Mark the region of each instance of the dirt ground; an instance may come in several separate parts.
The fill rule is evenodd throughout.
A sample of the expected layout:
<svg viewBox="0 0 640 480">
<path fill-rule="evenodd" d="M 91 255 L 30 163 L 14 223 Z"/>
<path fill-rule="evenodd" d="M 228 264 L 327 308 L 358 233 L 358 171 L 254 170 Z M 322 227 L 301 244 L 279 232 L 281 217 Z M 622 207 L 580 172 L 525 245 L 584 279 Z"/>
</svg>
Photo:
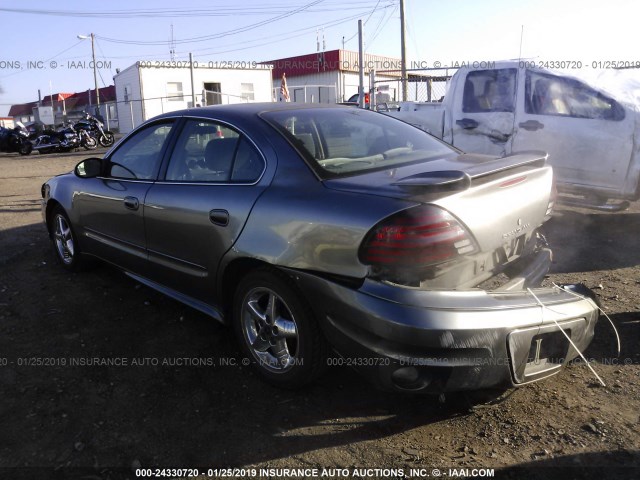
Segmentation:
<svg viewBox="0 0 640 480">
<path fill-rule="evenodd" d="M 427 478 L 483 475 L 473 469 L 492 468 L 497 478 L 640 478 L 640 204 L 614 215 L 560 207 L 546 230 L 556 258 L 550 280 L 558 282 L 582 282 L 595 290 L 620 334 L 623 350 L 618 357 L 613 329 L 602 316 L 593 343 L 586 354 L 608 386 L 601 388 L 585 364 L 578 361 L 553 378 L 497 395 L 451 395 L 439 398 L 405 396 L 378 392 L 347 367 L 332 367 L 318 383 L 301 391 L 282 391 L 266 385 L 244 366 L 230 331 L 201 314 L 140 285 L 106 265 L 86 273 L 68 275 L 56 263 L 39 213 L 40 186 L 48 177 L 71 170 L 76 162 L 91 155 L 80 152 L 66 155 L 0 155 L 0 478 L 136 478 L 135 468 L 199 468 L 200 473 L 228 467 L 255 468 L 262 477 L 291 478 L 283 470 L 259 473 L 261 468 L 299 468 L 312 478 L 314 469 L 347 469 L 348 477 Z M 93 359 L 109 359 L 117 365 L 90 365 Z M 216 472 L 218 477 L 236 473 L 251 477 L 251 472 Z M 334 470 L 334 479 L 347 476 Z"/>
</svg>

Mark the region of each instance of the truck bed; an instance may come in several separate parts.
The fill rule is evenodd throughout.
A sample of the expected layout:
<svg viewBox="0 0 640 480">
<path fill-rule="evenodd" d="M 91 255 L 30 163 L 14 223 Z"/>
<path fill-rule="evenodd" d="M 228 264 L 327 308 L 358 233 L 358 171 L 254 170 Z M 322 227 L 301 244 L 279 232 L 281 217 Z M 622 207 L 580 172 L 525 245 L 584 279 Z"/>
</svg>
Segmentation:
<svg viewBox="0 0 640 480">
<path fill-rule="evenodd" d="M 401 102 L 399 111 L 384 112 L 389 115 L 393 116 L 413 125 L 439 138 L 443 139 L 444 129 L 444 119 L 445 111 L 442 102 Z"/>
</svg>

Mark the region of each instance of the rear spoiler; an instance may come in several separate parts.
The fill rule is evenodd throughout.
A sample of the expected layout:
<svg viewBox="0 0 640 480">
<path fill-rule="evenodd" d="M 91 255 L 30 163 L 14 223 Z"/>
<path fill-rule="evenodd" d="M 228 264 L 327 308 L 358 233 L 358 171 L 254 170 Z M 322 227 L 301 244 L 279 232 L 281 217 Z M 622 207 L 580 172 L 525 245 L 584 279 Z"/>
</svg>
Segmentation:
<svg viewBox="0 0 640 480">
<path fill-rule="evenodd" d="M 506 157 L 498 158 L 474 154 L 464 154 L 459 157 L 459 161 L 465 163 L 473 163 L 465 167 L 465 171 L 472 179 L 476 179 L 509 170 L 521 167 L 526 167 L 539 168 L 546 164 L 548 157 L 547 153 L 540 151 L 524 151 Z"/>
<path fill-rule="evenodd" d="M 470 187 L 472 181 L 505 171 L 523 167 L 539 168 L 546 164 L 548 157 L 547 153 L 539 151 L 527 151 L 500 158 L 477 154 L 463 154 L 458 157 L 458 161 L 464 164 L 464 170 L 448 170 L 425 172 L 403 178 L 391 184 L 409 189 L 419 188 L 421 190 L 427 189 L 434 192 L 464 190 Z"/>
</svg>

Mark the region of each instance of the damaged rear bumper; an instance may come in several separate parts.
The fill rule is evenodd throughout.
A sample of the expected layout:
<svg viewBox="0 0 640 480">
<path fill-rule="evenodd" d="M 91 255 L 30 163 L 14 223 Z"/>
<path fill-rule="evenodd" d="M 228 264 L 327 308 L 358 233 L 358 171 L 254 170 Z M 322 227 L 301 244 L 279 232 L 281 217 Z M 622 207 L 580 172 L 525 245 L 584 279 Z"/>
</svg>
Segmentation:
<svg viewBox="0 0 640 480">
<path fill-rule="evenodd" d="M 539 380 L 555 373 L 579 354 L 559 329 L 563 330 L 581 352 L 591 343 L 599 312 L 594 301 L 557 288 L 532 290 L 536 298 L 527 291 L 488 291 L 480 290 L 452 291 L 421 290 L 367 280 L 357 289 L 308 273 L 291 271 L 292 275 L 305 292 L 313 292 L 309 299 L 326 336 L 341 356 L 332 364 L 353 366 L 380 387 L 393 390 L 432 393 L 490 388 L 506 388 Z"/>
</svg>

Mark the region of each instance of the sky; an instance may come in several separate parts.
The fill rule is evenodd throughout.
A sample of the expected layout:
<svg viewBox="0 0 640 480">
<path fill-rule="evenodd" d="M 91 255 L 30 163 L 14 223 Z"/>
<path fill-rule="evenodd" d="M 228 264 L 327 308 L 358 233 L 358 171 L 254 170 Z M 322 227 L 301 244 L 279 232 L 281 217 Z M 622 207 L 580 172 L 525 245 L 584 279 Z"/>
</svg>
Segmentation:
<svg viewBox="0 0 640 480">
<path fill-rule="evenodd" d="M 190 51 L 196 61 L 262 61 L 316 52 L 318 37 L 322 49 L 323 37 L 326 50 L 344 48 L 358 50 L 357 21 L 364 20 L 365 52 L 400 58 L 400 0 L 243 0 L 239 2 L 224 0 L 142 0 L 135 2 L 120 0 L 94 3 L 74 0 L 63 2 L 33 0 L 0 6 L 0 23 L 3 27 L 3 40 L 0 52 L 0 116 L 7 116 L 10 105 L 37 100 L 39 88 L 43 97 L 51 93 L 84 91 L 94 86 L 90 40 L 76 37 L 94 33 L 99 87 L 111 85 L 117 68 L 123 70 L 139 60 L 170 60 L 172 27 L 177 61 L 188 60 Z M 443 66 L 462 62 L 527 58 L 548 61 L 582 62 L 579 74 L 592 75 L 599 62 L 620 61 L 640 62 L 637 38 L 637 19 L 640 7 L 631 0 L 482 0 L 405 0 L 407 58 L 410 63 L 431 66 L 438 62 Z"/>
</svg>

